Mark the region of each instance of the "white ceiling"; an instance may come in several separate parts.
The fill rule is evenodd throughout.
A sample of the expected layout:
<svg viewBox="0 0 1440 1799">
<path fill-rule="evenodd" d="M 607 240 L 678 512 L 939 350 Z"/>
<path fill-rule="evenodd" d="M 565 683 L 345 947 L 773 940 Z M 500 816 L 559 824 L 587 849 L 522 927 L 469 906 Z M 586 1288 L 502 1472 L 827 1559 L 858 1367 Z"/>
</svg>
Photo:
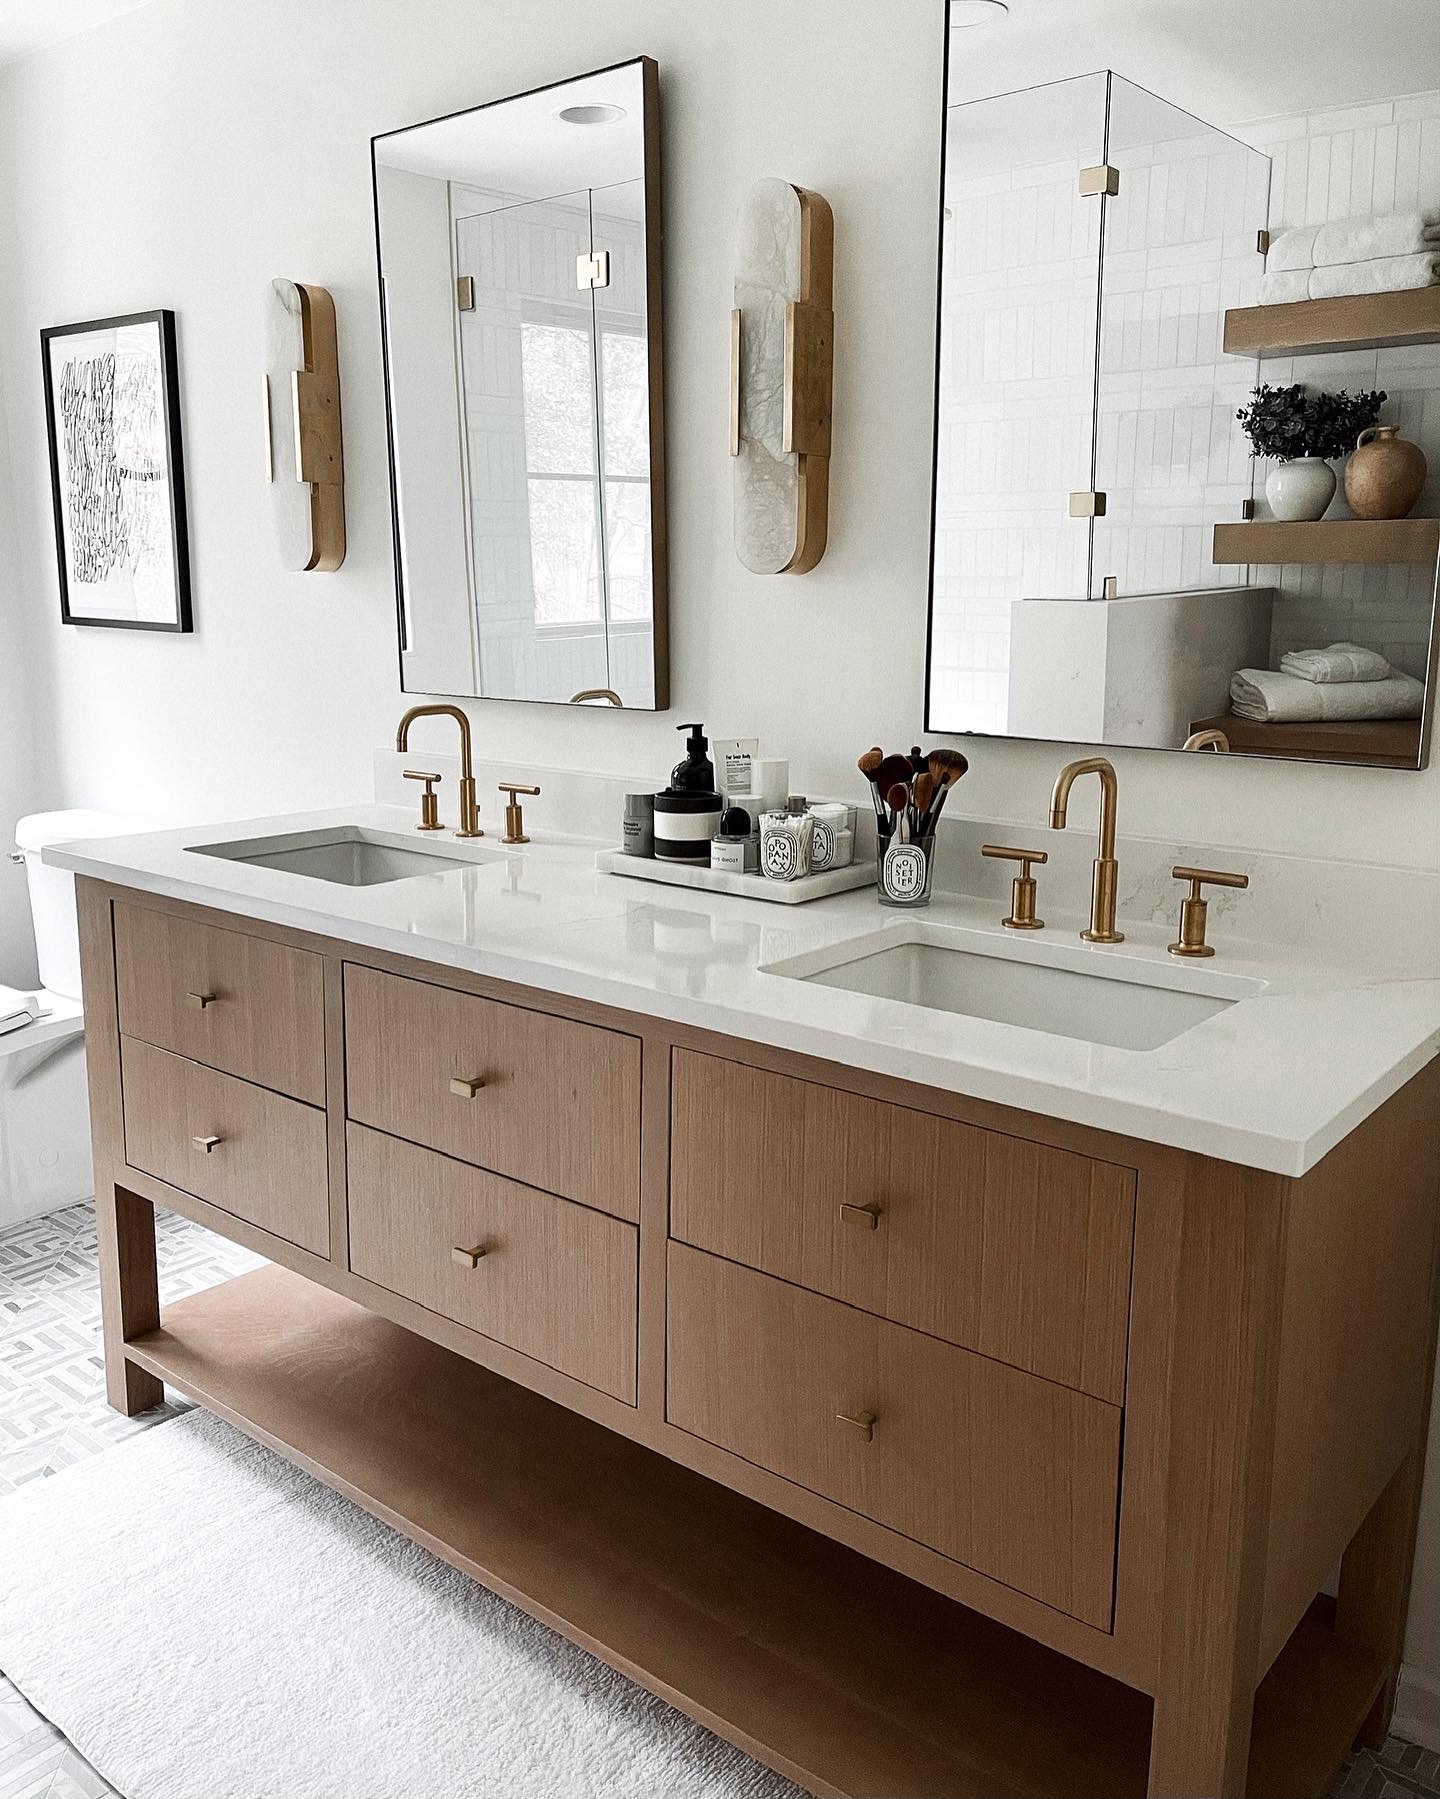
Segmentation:
<svg viewBox="0 0 1440 1799">
<path fill-rule="evenodd" d="M 149 4 L 151 0 L 0 0 L 0 64 L 12 62 L 69 37 L 73 37 L 109 20 Z"/>
<path fill-rule="evenodd" d="M 1231 124 L 1440 88 L 1440 4 L 1435 0 L 1009 0 L 1009 18 L 951 33 L 951 97 L 958 100 L 1006 92 L 1107 67 L 1218 124 Z"/>
</svg>

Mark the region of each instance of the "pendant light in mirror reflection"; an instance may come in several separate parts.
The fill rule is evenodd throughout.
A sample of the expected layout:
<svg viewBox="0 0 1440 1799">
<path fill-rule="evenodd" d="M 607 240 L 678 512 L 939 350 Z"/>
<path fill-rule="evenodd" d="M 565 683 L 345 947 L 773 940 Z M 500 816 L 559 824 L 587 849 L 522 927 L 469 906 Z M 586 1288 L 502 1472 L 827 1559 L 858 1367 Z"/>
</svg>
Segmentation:
<svg viewBox="0 0 1440 1799">
<path fill-rule="evenodd" d="M 265 293 L 266 368 L 263 377 L 264 447 L 276 540 L 282 567 L 292 571 L 332 571 L 339 568 L 345 556 L 344 481 L 336 320 L 332 297 L 324 287 L 278 279 L 271 282 Z"/>
<path fill-rule="evenodd" d="M 760 574 L 805 573 L 819 564 L 827 542 L 833 360 L 833 214 L 823 196 L 775 178 L 755 184 L 740 210 L 731 333 L 730 439 L 735 551 L 746 568 Z"/>
<path fill-rule="evenodd" d="M 62 619 L 64 623 L 183 633 L 191 631 L 190 576 L 174 312 L 159 310 L 47 329 L 41 332 L 44 396 Z"/>
<path fill-rule="evenodd" d="M 663 709 L 668 703 L 659 212 L 658 72 L 653 60 L 642 58 L 375 138 L 373 160 L 388 413 L 402 685 L 406 691 L 569 703 L 577 694 L 611 693 L 624 708 Z"/>
</svg>

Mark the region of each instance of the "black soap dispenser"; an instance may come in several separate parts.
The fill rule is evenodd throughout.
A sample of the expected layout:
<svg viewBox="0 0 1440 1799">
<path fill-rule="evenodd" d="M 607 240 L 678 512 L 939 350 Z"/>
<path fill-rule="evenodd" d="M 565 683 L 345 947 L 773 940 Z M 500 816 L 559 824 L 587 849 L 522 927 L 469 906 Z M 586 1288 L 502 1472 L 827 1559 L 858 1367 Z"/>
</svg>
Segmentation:
<svg viewBox="0 0 1440 1799">
<path fill-rule="evenodd" d="M 676 727 L 687 734 L 687 755 L 672 771 L 671 785 L 664 791 L 656 794 L 654 804 L 654 855 L 657 860 L 709 866 L 710 846 L 720 821 L 724 802 L 716 790 L 714 767 L 708 755 L 708 741 L 702 724 L 696 723 Z"/>
<path fill-rule="evenodd" d="M 673 768 L 670 789 L 671 793 L 687 793 L 708 794 L 716 792 L 714 767 L 708 755 L 709 743 L 701 723 L 679 725 L 677 730 L 688 733 L 685 758 Z"/>
</svg>

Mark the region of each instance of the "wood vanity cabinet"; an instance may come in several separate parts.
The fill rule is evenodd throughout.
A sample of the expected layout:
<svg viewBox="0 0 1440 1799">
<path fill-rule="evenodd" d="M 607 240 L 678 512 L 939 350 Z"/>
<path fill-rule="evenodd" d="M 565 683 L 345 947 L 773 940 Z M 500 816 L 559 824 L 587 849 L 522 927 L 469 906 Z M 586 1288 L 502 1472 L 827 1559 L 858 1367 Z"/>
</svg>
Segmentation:
<svg viewBox="0 0 1440 1799">
<path fill-rule="evenodd" d="M 1291 1179 L 85 879 L 79 889 L 109 1396 L 126 1413 L 154 1406 L 167 1380 L 818 1795 L 1319 1795 L 1351 1742 L 1384 1736 L 1399 1666 L 1435 1346 L 1439 1063 L 1425 1068 L 1302 1179 Z M 154 1206 L 169 1206 L 262 1253 L 271 1265 L 160 1311 Z"/>
</svg>

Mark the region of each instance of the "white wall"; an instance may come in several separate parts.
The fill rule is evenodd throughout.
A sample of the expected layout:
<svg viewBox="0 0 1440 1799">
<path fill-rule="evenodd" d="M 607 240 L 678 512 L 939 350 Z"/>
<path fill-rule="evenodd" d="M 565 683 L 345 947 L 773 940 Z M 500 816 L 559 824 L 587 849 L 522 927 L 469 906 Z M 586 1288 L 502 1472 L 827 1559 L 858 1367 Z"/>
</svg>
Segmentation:
<svg viewBox="0 0 1440 1799">
<path fill-rule="evenodd" d="M 763 0 L 704 10 L 627 0 L 592 9 L 549 0 L 434 0 L 399 10 L 381 0 L 228 6 L 213 0 L 162 0 L 6 71 L 0 91 L 0 159 L 16 208 L 0 368 L 8 391 L 26 597 L 54 692 L 58 783 L 68 798 L 183 815 L 236 813 L 364 794 L 371 746 L 386 740 L 398 711 L 367 141 L 369 133 L 643 51 L 660 59 L 663 86 L 674 704 L 669 719 L 480 702 L 474 709 L 482 745 L 517 759 L 664 771 L 674 759 L 672 721 L 701 715 L 718 733 L 756 733 L 816 791 L 844 788 L 858 752 L 878 739 L 913 739 L 921 712 L 929 495 L 942 6 L 917 0 L 881 15 L 868 0 L 832 0 L 819 38 Z M 161 304 L 178 310 L 198 632 L 193 639 L 64 630 L 57 623 L 34 335 L 43 323 Z M 734 214 L 747 183 L 770 172 L 820 188 L 837 216 L 837 380 L 830 550 L 817 572 L 800 579 L 749 576 L 731 552 L 724 420 Z M 1119 758 L 1126 828 L 1161 831 L 1182 817 L 1192 838 L 1440 866 L 1440 767 L 1418 776 L 1137 755 Z M 349 495 L 350 558 L 336 576 L 279 574 L 271 557 L 256 402 L 261 290 L 278 273 L 330 285 L 339 307 Z M 977 743 L 967 802 L 979 815 L 1038 819 L 1060 751 L 1053 746 Z M 840 104 L 864 69 L 864 109 Z"/>
<path fill-rule="evenodd" d="M 665 772 L 678 756 L 673 724 L 701 716 L 717 734 L 759 734 L 812 791 L 850 791 L 855 756 L 875 741 L 906 744 L 919 734 L 927 586 L 942 23 L 941 0 L 827 0 L 822 12 L 748 0 L 703 8 L 650 0 L 307 0 L 159 0 L 0 74 L 0 219 L 12 207 L 14 231 L 0 232 L 0 387 L 8 399 L 19 555 L 5 564 L 5 619 L 26 613 L 30 649 L 22 684 L 39 693 L 42 799 L 181 817 L 233 816 L 369 796 L 372 748 L 388 740 L 403 703 L 398 688 L 367 138 L 372 133 L 645 52 L 661 64 L 674 710 L 658 717 L 490 702 L 472 705 L 482 752 L 526 762 Z M 36 339 L 42 325 L 164 305 L 178 311 L 197 629 L 194 638 L 61 628 L 58 617 Z M 734 215 L 749 183 L 772 173 L 824 192 L 836 212 L 836 400 L 830 548 L 818 571 L 801 579 L 749 576 L 732 554 L 726 422 Z M 1117 752 L 1126 831 L 1440 869 L 1440 762 L 1420 775 Z M 258 402 L 262 295 L 277 274 L 328 285 L 339 307 L 350 555 L 338 575 L 280 574 L 271 551 Z M 1063 746 L 976 741 L 964 803 L 970 815 L 1040 822 Z M 1256 66 L 1238 38 L 1226 40 L 1249 85 L 1244 112 L 1254 117 Z"/>
</svg>

